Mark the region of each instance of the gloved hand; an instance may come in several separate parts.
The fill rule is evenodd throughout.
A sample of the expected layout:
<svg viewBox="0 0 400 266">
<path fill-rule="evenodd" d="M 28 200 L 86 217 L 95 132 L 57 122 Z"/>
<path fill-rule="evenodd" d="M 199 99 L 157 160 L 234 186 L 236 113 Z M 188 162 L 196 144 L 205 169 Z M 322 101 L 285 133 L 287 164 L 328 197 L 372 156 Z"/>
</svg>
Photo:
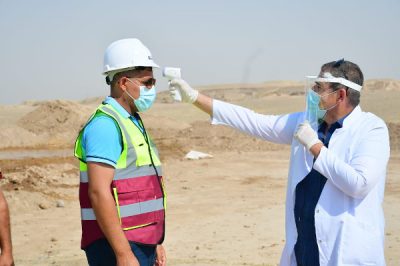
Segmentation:
<svg viewBox="0 0 400 266">
<path fill-rule="evenodd" d="M 314 145 L 318 143 L 323 143 L 319 140 L 317 132 L 312 128 L 307 120 L 306 121 L 302 123 L 298 126 L 297 130 L 294 135 L 295 138 L 303 145 L 309 150 Z"/>
<path fill-rule="evenodd" d="M 169 90 L 171 95 L 175 100 L 175 97 L 178 92 L 181 94 L 182 102 L 193 103 L 195 102 L 198 96 L 199 92 L 196 90 L 190 87 L 190 86 L 185 80 L 181 79 L 172 79 L 169 85 Z"/>
</svg>

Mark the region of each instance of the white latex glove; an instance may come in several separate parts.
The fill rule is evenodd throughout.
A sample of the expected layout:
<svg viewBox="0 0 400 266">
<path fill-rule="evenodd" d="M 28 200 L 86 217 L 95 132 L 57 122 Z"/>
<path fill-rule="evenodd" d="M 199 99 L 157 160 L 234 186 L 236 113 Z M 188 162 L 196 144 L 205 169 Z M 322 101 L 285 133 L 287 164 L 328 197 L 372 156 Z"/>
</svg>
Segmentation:
<svg viewBox="0 0 400 266">
<path fill-rule="evenodd" d="M 309 150 L 314 145 L 318 143 L 323 143 L 319 140 L 317 132 L 312 128 L 307 120 L 306 121 L 300 124 L 299 125 L 296 132 L 295 131 L 294 137 L 303 145 Z"/>
<path fill-rule="evenodd" d="M 195 102 L 198 96 L 199 92 L 196 90 L 190 87 L 190 86 L 185 80 L 176 78 L 178 79 L 172 79 L 169 85 L 169 89 L 171 96 L 175 99 L 177 99 L 177 93 L 180 93 L 182 102 L 193 103 Z"/>
</svg>

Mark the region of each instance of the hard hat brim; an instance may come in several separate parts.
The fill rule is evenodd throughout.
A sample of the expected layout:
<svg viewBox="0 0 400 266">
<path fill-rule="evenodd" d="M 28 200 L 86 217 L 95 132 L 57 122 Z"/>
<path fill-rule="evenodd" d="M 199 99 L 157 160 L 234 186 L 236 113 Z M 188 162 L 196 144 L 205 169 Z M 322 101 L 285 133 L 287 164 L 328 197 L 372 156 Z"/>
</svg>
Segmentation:
<svg viewBox="0 0 400 266">
<path fill-rule="evenodd" d="M 120 67 L 112 69 L 111 68 L 107 70 L 102 72 L 103 75 L 107 75 L 112 72 L 116 73 L 125 71 L 134 69 L 138 67 L 145 67 L 160 68 L 160 66 L 153 62 L 153 63 L 147 65 L 133 66 L 128 66 Z"/>
</svg>

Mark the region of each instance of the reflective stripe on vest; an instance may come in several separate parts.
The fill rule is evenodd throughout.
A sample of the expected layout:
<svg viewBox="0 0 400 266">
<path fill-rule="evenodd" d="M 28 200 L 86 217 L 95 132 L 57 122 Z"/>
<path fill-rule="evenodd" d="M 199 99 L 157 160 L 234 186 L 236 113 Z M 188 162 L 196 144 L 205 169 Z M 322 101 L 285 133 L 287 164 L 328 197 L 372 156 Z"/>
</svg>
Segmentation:
<svg viewBox="0 0 400 266">
<path fill-rule="evenodd" d="M 120 206 L 120 217 L 123 218 L 144 213 L 146 213 L 161 210 L 164 208 L 163 205 L 163 200 L 161 197 L 160 199 L 150 200 L 149 201 L 136 203 L 122 206 Z M 93 209 L 89 208 L 82 208 L 81 210 L 81 214 L 82 220 L 96 220 L 96 218 Z"/>
<path fill-rule="evenodd" d="M 164 233 L 164 211 L 166 207 L 166 197 L 162 180 L 162 171 L 157 149 L 149 138 L 143 135 L 139 128 L 128 118 L 123 117 L 110 105 L 102 103 L 91 117 L 86 125 L 95 117 L 99 115 L 106 115 L 114 119 L 120 130 L 123 144 L 122 152 L 117 162 L 111 187 L 116 204 L 116 208 L 120 219 L 122 229 L 128 234 L 129 230 L 136 229 L 146 226 L 151 225 L 155 226 L 155 235 L 150 236 L 142 235 L 135 233 L 129 235 L 132 239 L 126 237 L 130 240 L 147 244 L 157 244 L 157 242 L 162 240 Z M 85 161 L 85 152 L 81 144 L 84 127 L 81 131 L 77 139 L 75 146 L 75 156 L 80 159 L 80 195 L 82 227 L 83 232 L 82 237 L 82 247 L 99 238 L 104 237 L 96 221 L 96 217 L 90 203 L 88 195 L 88 182 L 87 165 Z M 150 234 L 152 231 L 146 230 L 146 234 Z M 151 157 L 149 154 L 149 145 L 150 147 Z"/>
</svg>

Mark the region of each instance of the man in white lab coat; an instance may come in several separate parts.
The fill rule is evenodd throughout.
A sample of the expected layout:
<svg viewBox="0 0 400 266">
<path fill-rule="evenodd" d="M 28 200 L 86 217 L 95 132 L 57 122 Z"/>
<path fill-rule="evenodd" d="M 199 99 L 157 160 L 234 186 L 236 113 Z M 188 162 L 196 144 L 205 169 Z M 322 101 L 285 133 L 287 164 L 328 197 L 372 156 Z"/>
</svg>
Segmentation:
<svg viewBox="0 0 400 266">
<path fill-rule="evenodd" d="M 384 252 L 384 216 L 382 208 L 387 164 L 390 154 L 388 130 L 383 120 L 371 113 L 363 112 L 359 104 L 364 79 L 360 68 L 354 63 L 340 59 L 323 65 L 318 76 L 314 77 L 314 83 L 307 91 L 307 111 L 282 115 L 265 115 L 256 113 L 248 109 L 213 99 L 200 93 L 189 86 L 183 79 L 171 80 L 170 89 L 172 95 L 180 92 L 183 102 L 191 103 L 212 116 L 212 124 L 228 125 L 249 134 L 271 142 L 291 145 L 291 153 L 286 200 L 286 241 L 280 263 L 282 266 L 301 265 L 385 265 Z"/>
</svg>

